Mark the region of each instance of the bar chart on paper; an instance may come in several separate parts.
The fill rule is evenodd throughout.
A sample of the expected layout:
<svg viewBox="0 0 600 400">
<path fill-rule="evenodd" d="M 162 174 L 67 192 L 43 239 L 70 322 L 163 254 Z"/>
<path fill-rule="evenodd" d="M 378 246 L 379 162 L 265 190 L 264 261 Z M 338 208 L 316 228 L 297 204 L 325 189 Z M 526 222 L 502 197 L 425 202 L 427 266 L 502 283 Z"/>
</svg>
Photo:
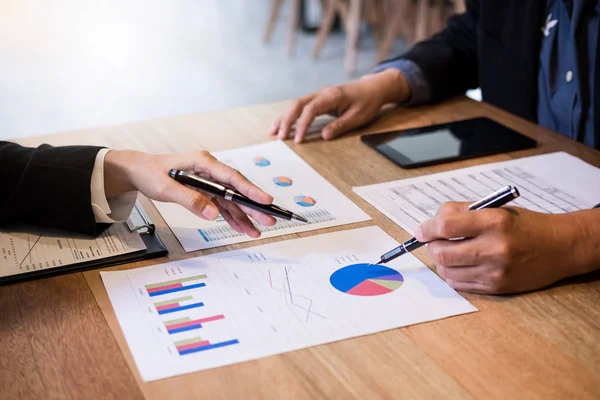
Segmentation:
<svg viewBox="0 0 600 400">
<path fill-rule="evenodd" d="M 274 197 L 274 203 L 304 217 L 309 223 L 303 223 L 278 219 L 274 226 L 257 226 L 264 238 L 324 228 L 368 220 L 369 216 L 315 171 L 284 143 L 279 140 L 259 145 L 214 153 L 219 160 L 242 173 L 252 182 Z M 184 208 L 176 204 L 155 202 L 157 208 L 186 251 L 192 251 L 247 241 L 254 239 L 233 229 L 221 217 L 215 221 L 207 221 L 193 215 Z"/>
<path fill-rule="evenodd" d="M 398 244 L 377 226 L 263 245 L 245 250 L 227 252 L 139 269 L 100 273 L 122 329 L 142 377 L 146 381 L 222 366 L 407 325 L 474 311 L 472 306 L 411 254 L 383 266 L 368 265 L 367 261 Z"/>
<path fill-rule="evenodd" d="M 159 273 L 142 280 L 133 280 L 129 282 L 136 295 L 138 303 L 145 310 L 146 322 L 155 327 L 150 335 L 145 335 L 144 339 L 149 343 L 154 340 L 152 346 L 164 349 L 166 355 L 171 359 L 231 346 L 238 344 L 239 340 L 229 332 L 231 324 L 226 314 L 222 312 L 218 304 L 211 300 L 210 279 L 209 274 L 184 274 L 180 268 L 160 268 Z"/>
</svg>

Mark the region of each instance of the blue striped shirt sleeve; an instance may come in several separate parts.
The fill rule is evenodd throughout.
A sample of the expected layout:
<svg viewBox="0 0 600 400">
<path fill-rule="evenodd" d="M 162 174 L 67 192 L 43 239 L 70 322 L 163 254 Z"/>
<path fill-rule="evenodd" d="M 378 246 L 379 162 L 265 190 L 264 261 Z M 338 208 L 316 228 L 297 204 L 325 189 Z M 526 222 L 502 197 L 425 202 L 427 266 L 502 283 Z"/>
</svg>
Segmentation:
<svg viewBox="0 0 600 400">
<path fill-rule="evenodd" d="M 402 59 L 386 62 L 385 62 L 377 66 L 371 73 L 377 73 L 391 68 L 399 70 L 407 80 L 409 84 L 411 92 L 411 96 L 406 102 L 401 105 L 406 106 L 411 106 L 420 105 L 428 102 L 431 98 L 431 93 L 430 86 L 423 74 L 421 69 L 417 64 L 410 60 Z"/>
</svg>

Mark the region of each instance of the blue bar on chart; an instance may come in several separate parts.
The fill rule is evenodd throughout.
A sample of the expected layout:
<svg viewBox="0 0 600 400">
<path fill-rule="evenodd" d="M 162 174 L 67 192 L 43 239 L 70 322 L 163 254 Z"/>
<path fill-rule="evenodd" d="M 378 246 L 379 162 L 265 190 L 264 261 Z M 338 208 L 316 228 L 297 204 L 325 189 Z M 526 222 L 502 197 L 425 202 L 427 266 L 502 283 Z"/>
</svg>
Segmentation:
<svg viewBox="0 0 600 400">
<path fill-rule="evenodd" d="M 203 340 L 200 336 L 195 338 L 193 338 L 175 342 L 175 345 L 180 355 L 190 354 L 228 346 L 240 343 L 237 339 L 221 342 L 215 343 L 211 343 L 207 340 Z"/>
<path fill-rule="evenodd" d="M 154 305 L 159 315 L 167 314 L 175 312 L 187 310 L 195 308 L 203 307 L 205 305 L 201 302 L 186 304 L 182 304 L 183 302 L 192 301 L 194 297 L 190 296 L 180 297 L 181 298 L 172 299 L 154 303 Z"/>
<path fill-rule="evenodd" d="M 200 288 L 206 286 L 206 284 L 201 282 L 195 282 L 208 277 L 204 274 L 185 278 L 176 279 L 168 281 L 145 285 L 146 290 L 149 296 L 152 297 L 183 291 L 196 288 Z"/>
</svg>

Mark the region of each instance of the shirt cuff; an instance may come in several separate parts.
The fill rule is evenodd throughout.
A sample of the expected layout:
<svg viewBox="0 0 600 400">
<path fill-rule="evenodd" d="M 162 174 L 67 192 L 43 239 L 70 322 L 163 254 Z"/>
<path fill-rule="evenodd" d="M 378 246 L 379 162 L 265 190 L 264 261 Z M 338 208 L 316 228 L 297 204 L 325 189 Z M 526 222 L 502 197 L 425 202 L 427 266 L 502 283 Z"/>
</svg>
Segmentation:
<svg viewBox="0 0 600 400">
<path fill-rule="evenodd" d="M 401 104 L 404 106 L 413 106 L 427 103 L 431 98 L 431 93 L 430 86 L 422 72 L 421 68 L 413 61 L 405 59 L 400 59 L 392 61 L 385 62 L 376 67 L 371 73 L 377 73 L 391 68 L 399 70 L 407 80 L 410 88 L 411 93 L 410 98 L 405 102 Z"/>
<path fill-rule="evenodd" d="M 137 191 L 131 191 L 109 199 L 106 198 L 104 183 L 104 160 L 106 155 L 111 149 L 102 149 L 97 154 L 92 174 L 90 187 L 91 193 L 91 206 L 97 223 L 111 223 L 123 221 L 129 217 L 137 199 Z"/>
</svg>

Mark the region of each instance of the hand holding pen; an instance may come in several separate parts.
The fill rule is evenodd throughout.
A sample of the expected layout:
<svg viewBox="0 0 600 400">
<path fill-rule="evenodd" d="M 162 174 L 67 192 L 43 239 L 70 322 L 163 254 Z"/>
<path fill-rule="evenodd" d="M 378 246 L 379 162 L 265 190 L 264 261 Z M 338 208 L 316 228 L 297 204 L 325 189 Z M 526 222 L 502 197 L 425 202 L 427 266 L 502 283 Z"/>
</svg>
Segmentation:
<svg viewBox="0 0 600 400">
<path fill-rule="evenodd" d="M 519 197 L 519 192 L 517 188 L 511 186 L 507 186 L 495 192 L 468 206 L 467 208 L 469 211 L 480 210 L 486 208 L 495 208 L 500 207 Z M 417 241 L 417 238 L 413 237 L 399 246 L 382 255 L 376 264 L 381 264 L 389 262 L 402 255 L 413 251 L 425 245 L 426 243 Z"/>
</svg>

